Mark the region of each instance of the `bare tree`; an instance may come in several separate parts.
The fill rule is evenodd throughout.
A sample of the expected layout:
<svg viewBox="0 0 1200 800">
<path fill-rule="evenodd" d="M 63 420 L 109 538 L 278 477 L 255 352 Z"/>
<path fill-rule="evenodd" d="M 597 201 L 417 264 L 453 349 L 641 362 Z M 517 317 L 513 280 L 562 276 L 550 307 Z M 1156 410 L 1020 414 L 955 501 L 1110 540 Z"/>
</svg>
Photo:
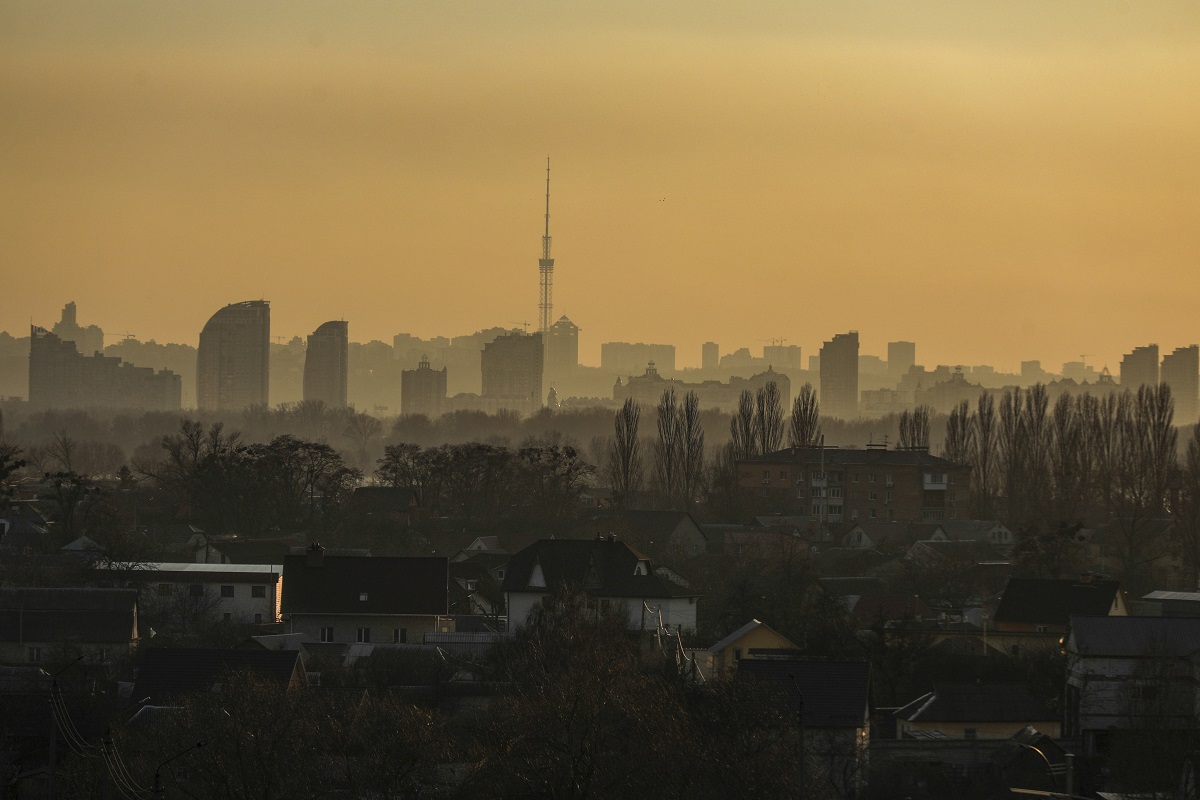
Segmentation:
<svg viewBox="0 0 1200 800">
<path fill-rule="evenodd" d="M 972 479 L 973 512 L 977 519 L 991 519 L 994 513 L 994 504 L 997 476 L 997 446 L 998 428 L 994 397 L 985 391 L 980 394 L 974 419 L 974 453 Z"/>
<path fill-rule="evenodd" d="M 730 429 L 733 460 L 742 460 L 755 454 L 756 449 L 757 435 L 755 421 L 755 402 L 754 395 L 748 390 L 743 390 L 740 395 L 738 407 L 730 422 Z"/>
<path fill-rule="evenodd" d="M 783 434 L 783 413 L 782 400 L 777 384 L 772 380 L 757 390 L 755 400 L 755 427 L 757 435 L 757 450 L 759 454 L 767 454 L 779 450 Z"/>
<path fill-rule="evenodd" d="M 968 402 L 964 400 L 953 409 L 947 420 L 945 439 L 943 445 L 943 456 L 948 460 L 958 464 L 973 465 L 975 457 L 975 429 L 973 416 Z"/>
<path fill-rule="evenodd" d="M 817 395 L 810 383 L 805 383 L 794 400 L 790 417 L 789 434 L 789 446 L 795 448 L 815 447 L 820 439 L 821 432 L 819 403 Z"/>
<path fill-rule="evenodd" d="M 673 389 L 668 389 L 663 393 L 657 408 L 657 423 L 658 437 L 655 447 L 655 474 L 658 491 L 668 503 L 673 503 L 679 494 L 682 462 L 684 457 L 679 405 Z"/>
<path fill-rule="evenodd" d="M 640 405 L 628 397 L 614 418 L 614 435 L 609 460 L 610 481 L 617 502 L 622 505 L 627 504 L 632 495 L 640 491 L 643 480 L 643 463 L 639 433 L 641 410 Z"/>
<path fill-rule="evenodd" d="M 1174 537 L 1180 555 L 1190 573 L 1188 580 L 1189 585 L 1196 586 L 1200 580 L 1200 424 L 1193 427 L 1192 435 L 1188 441 L 1178 488 L 1172 497 L 1172 514 L 1175 520 Z"/>
<path fill-rule="evenodd" d="M 701 493 L 704 474 L 705 439 L 700 417 L 699 398 L 696 392 L 690 390 L 685 397 L 680 416 L 682 461 L 681 480 L 681 489 L 686 509 L 690 510 Z"/>
<path fill-rule="evenodd" d="M 906 410 L 901 413 L 899 423 L 899 449 L 928 449 L 930 436 L 930 407 L 922 405 L 916 407 L 910 411 Z"/>
</svg>

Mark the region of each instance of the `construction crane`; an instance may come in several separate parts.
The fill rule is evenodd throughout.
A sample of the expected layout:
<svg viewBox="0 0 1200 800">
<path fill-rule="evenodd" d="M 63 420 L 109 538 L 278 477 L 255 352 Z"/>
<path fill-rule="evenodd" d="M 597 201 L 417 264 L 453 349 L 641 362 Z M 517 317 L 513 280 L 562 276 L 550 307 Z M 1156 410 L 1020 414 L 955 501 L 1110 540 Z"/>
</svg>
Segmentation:
<svg viewBox="0 0 1200 800">
<path fill-rule="evenodd" d="M 518 325 L 522 326 L 525 333 L 528 333 L 528 329 L 531 323 L 527 321 L 510 321 L 509 324 L 514 325 Z"/>
</svg>

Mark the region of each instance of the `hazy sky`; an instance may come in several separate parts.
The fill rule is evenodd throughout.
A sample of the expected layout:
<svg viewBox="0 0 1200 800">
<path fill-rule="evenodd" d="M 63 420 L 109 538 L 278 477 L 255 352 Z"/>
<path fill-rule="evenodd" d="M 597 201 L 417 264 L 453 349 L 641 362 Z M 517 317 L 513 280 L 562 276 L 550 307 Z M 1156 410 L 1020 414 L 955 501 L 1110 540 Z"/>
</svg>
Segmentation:
<svg viewBox="0 0 1200 800">
<path fill-rule="evenodd" d="M 888 339 L 914 339 L 922 363 L 991 363 L 1007 369 L 1034 357 L 1053 369 L 1083 353 L 1116 371 L 1121 352 L 1149 341 L 1170 348 L 1200 341 L 1200 3 L 1194 2 L 708 2 L 322 2 L 0 1 L 0 328 L 24 335 L 30 321 L 50 326 L 67 300 L 108 333 L 194 343 L 207 317 L 226 302 L 270 299 L 274 335 L 306 335 L 327 319 L 349 319 L 351 340 L 460 333 L 536 320 L 545 157 L 553 164 L 554 312 L 580 324 L 582 359 L 596 364 L 602 340 L 674 342 L 682 364 L 698 363 L 701 341 L 715 339 L 725 351 L 783 337 L 809 354 L 834 333 L 857 328 L 865 351 L 885 354 Z"/>
</svg>

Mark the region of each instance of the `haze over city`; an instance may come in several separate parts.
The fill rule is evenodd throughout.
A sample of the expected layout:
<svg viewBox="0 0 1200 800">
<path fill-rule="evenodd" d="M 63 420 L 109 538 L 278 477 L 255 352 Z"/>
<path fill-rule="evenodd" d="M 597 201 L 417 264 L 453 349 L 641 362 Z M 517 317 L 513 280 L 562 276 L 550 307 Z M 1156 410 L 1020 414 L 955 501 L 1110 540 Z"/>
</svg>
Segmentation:
<svg viewBox="0 0 1200 800">
<path fill-rule="evenodd" d="M 923 363 L 990 363 L 1007 370 L 1030 358 L 1052 368 L 1079 358 L 1114 369 L 1130 347 L 1156 341 L 1165 351 L 1197 340 L 1191 311 L 1200 299 L 1196 131 L 1200 122 L 1200 14 L 1192 3 L 1054 3 L 854 5 L 759 3 L 731 18 L 716 4 L 674 3 L 569 6 L 291 4 L 287 13 L 226 2 L 180 7 L 134 2 L 94 3 L 7 2 L 0 11 L 0 230 L 10 302 L 0 309 L 0 328 L 22 336 L 30 324 L 51 325 L 68 299 L 108 332 L 193 344 L 214 309 L 243 299 L 271 300 L 274 336 L 305 336 L 326 319 L 349 319 L 351 340 L 460 334 L 536 321 L 545 158 L 553 164 L 554 309 L 581 326 L 581 362 L 598 364 L 601 341 L 674 342 L 682 365 L 699 364 L 701 342 L 715 340 L 727 351 L 781 337 L 811 353 L 837 331 L 858 329 L 867 354 L 898 338 L 918 342 Z"/>
</svg>

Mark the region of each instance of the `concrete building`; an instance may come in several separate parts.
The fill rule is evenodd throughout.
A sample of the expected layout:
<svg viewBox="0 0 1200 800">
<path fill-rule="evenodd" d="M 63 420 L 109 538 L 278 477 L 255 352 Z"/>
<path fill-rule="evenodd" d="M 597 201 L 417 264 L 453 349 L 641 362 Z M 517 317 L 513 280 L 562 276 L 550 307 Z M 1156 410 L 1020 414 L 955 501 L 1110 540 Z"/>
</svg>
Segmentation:
<svg viewBox="0 0 1200 800">
<path fill-rule="evenodd" d="M 211 317 L 200 334 L 197 364 L 197 405 L 201 411 L 240 411 L 250 406 L 269 404 L 270 307 L 268 301 L 248 301 L 225 306 Z"/>
<path fill-rule="evenodd" d="M 889 377 L 897 381 L 902 377 L 916 364 L 915 355 L 916 346 L 914 342 L 900 341 L 887 343 L 887 368 Z"/>
<path fill-rule="evenodd" d="M 1188 425 L 1196 423 L 1200 414 L 1200 347 L 1193 345 L 1186 347 L 1176 348 L 1173 352 L 1163 357 L 1161 365 L 1161 380 L 1170 387 L 1175 406 L 1174 422 L 1178 425 Z"/>
<path fill-rule="evenodd" d="M 1156 386 L 1159 382 L 1159 349 L 1157 343 L 1134 348 L 1130 353 L 1123 355 L 1120 367 L 1119 380 L 1121 386 L 1136 392 L 1140 385 Z"/>
<path fill-rule="evenodd" d="M 482 398 L 499 402 L 499 407 L 525 414 L 532 414 L 543 406 L 543 384 L 544 352 L 541 334 L 525 334 L 515 333 L 499 337 L 484 346 L 481 356 Z"/>
<path fill-rule="evenodd" d="M 303 387 L 303 397 L 305 401 L 320 401 L 333 408 L 344 408 L 347 404 L 348 378 L 348 321 L 330 321 L 322 324 L 308 337 L 304 364 Z"/>
<path fill-rule="evenodd" d="M 802 356 L 800 346 L 796 345 L 764 345 L 763 350 L 763 357 L 770 366 L 782 370 L 798 370 L 802 368 Z"/>
<path fill-rule="evenodd" d="M 415 370 L 403 370 L 401 380 L 401 415 L 420 414 L 434 420 L 443 413 L 447 396 L 447 369 L 433 370 L 427 356 L 423 357 Z"/>
<path fill-rule="evenodd" d="M 104 335 L 102 329 L 97 325 L 80 326 L 77 321 L 77 311 L 75 302 L 68 302 L 62 310 L 60 320 L 50 331 L 63 340 L 74 343 L 78 351 L 85 356 L 104 351 Z"/>
<path fill-rule="evenodd" d="M 775 383 L 779 391 L 783 408 L 786 414 L 791 405 L 790 380 L 787 375 L 770 369 L 747 378 L 732 376 L 728 383 L 711 380 L 695 383 L 689 383 L 660 375 L 652 361 L 643 375 L 630 377 L 624 382 L 618 377 L 613 389 L 613 400 L 622 403 L 627 399 L 632 399 L 646 407 L 656 406 L 665 390 L 674 389 L 677 399 L 681 401 L 688 392 L 696 392 L 702 409 L 716 408 L 729 413 L 736 410 L 742 391 L 756 392 L 768 383 Z"/>
<path fill-rule="evenodd" d="M 566 389 L 579 365 L 579 328 L 564 315 L 543 333 L 545 350 L 544 357 L 544 383 L 557 391 L 561 395 Z"/>
<path fill-rule="evenodd" d="M 676 372 L 676 355 L 674 345 L 615 342 L 601 343 L 601 370 L 622 375 L 639 375 L 652 360 L 660 372 L 671 373 Z"/>
<path fill-rule="evenodd" d="M 718 369 L 720 349 L 718 343 L 714 342 L 705 342 L 702 346 L 701 368 L 705 370 L 713 370 Z"/>
<path fill-rule="evenodd" d="M 180 376 L 167 370 L 157 371 L 148 367 L 137 367 L 120 359 L 97 352 L 90 356 L 80 355 L 75 344 L 41 328 L 31 326 L 29 362 L 29 402 L 33 408 L 125 408 L 155 411 L 177 411 L 181 408 L 182 382 Z"/>
<path fill-rule="evenodd" d="M 180 562 L 164 562 L 145 565 L 148 572 L 138 572 L 138 576 L 145 576 L 147 587 L 144 600 L 147 612 L 167 616 L 184 612 L 191 612 L 211 620 L 238 623 L 271 624 L 279 621 L 282 584 L 282 564 L 223 564 Z"/>
<path fill-rule="evenodd" d="M 835 335 L 833 339 L 824 343 L 820 352 L 820 405 L 823 414 L 844 419 L 852 419 L 858 416 L 858 382 L 859 338 L 856 330 L 848 333 Z"/>
</svg>

